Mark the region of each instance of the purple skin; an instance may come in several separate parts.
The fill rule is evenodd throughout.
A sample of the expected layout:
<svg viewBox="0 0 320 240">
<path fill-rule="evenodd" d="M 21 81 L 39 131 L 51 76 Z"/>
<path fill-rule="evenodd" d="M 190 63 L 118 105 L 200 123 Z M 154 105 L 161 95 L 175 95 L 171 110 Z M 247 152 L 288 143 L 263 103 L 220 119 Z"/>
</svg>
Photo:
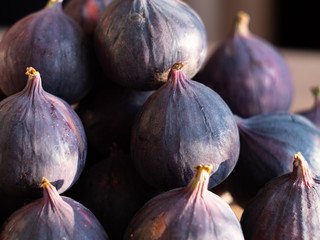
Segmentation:
<svg viewBox="0 0 320 240">
<path fill-rule="evenodd" d="M 249 117 L 260 114 L 288 110 L 292 101 L 293 93 L 293 83 L 291 73 L 283 57 L 274 46 L 262 39 L 249 32 L 247 28 L 246 32 L 241 28 L 236 28 L 234 34 L 230 35 L 216 50 L 210 58 L 202 70 L 194 79 L 208 86 L 214 90 L 223 98 L 230 108 L 233 113 L 242 117 Z M 240 25 L 246 23 L 236 23 Z"/>
<path fill-rule="evenodd" d="M 0 239 L 6 239 L 10 240 L 17 239 L 49 240 L 56 239 L 76 239 L 89 240 L 93 239 L 98 240 L 107 240 L 109 239 L 107 234 L 92 212 L 81 204 L 68 197 L 61 197 L 54 187 L 46 179 L 43 185 L 43 198 L 35 201 L 19 209 L 11 215 L 4 225 L 1 234 Z"/>
<path fill-rule="evenodd" d="M 85 96 L 92 86 L 93 72 L 91 64 L 92 59 L 84 33 L 80 26 L 72 19 L 64 13 L 61 6 L 61 2 L 56 1 L 52 6 L 29 15 L 16 22 L 4 35 L 0 44 L 0 88 L 7 97 L 22 90 L 26 84 L 26 79 L 23 71 L 27 66 L 32 66 L 42 73 L 43 80 L 43 86 L 46 91 L 65 100 L 70 104 L 76 103 Z"/>
<path fill-rule="evenodd" d="M 100 16 L 108 5 L 110 4 L 112 0 L 69 0 L 64 6 L 64 12 L 69 16 L 72 18 L 82 27 L 86 34 L 92 36 L 98 20 Z"/>
<path fill-rule="evenodd" d="M 318 87 L 316 87 L 312 89 L 312 92 L 314 96 L 314 106 L 310 109 L 298 112 L 297 113 L 307 118 L 312 122 L 320 129 L 320 88 Z"/>
<path fill-rule="evenodd" d="M 217 93 L 200 83 L 188 79 L 181 69 L 181 64 L 175 64 L 166 84 L 152 94 L 141 108 L 138 114 L 133 128 L 131 140 L 131 153 L 134 164 L 139 173 L 147 183 L 159 189 L 166 190 L 187 185 L 193 177 L 193 167 L 202 163 L 207 162 L 213 165 L 214 169 L 210 181 L 209 188 L 216 186 L 228 176 L 234 167 L 238 159 L 239 153 L 239 134 L 234 117 L 230 110 Z"/>
<path fill-rule="evenodd" d="M 139 91 L 120 87 L 110 83 L 107 87 L 94 88 L 92 92 L 82 101 L 81 101 L 76 110 L 84 126 L 88 140 L 88 142 L 92 150 L 100 154 L 101 156 L 106 157 L 109 152 L 109 148 L 115 143 L 121 148 L 128 152 L 130 147 L 131 129 L 138 111 L 147 99 L 154 91 Z"/>
<path fill-rule="evenodd" d="M 243 207 L 256 195 L 260 188 L 273 178 L 288 173 L 292 170 L 292 157 L 297 151 L 301 151 L 306 158 L 312 170 L 318 178 L 320 175 L 320 132 L 309 120 L 302 116 L 286 113 L 279 113 L 275 114 L 263 114 L 246 119 L 236 118 L 240 136 L 240 154 L 238 162 L 228 179 L 228 188 L 234 199 L 237 203 Z"/>
<path fill-rule="evenodd" d="M 110 77 L 114 82 L 125 87 L 141 90 L 153 90 L 159 88 L 162 84 L 166 82 L 171 66 L 177 62 L 185 62 L 184 72 L 190 79 L 197 73 L 205 59 L 207 51 L 207 38 L 205 28 L 203 23 L 197 14 L 185 3 L 181 1 L 171 0 L 121 0 L 112 2 L 101 16 L 98 22 L 94 35 L 94 43 L 96 52 L 101 66 L 106 76 Z"/>
<path fill-rule="evenodd" d="M 302 239 L 320 239 L 320 233 L 319 227 L 320 223 L 320 180 L 313 177 L 303 156 L 300 153 L 300 156 L 296 156 L 294 166 L 292 172 L 272 180 L 256 195 L 244 210 L 241 220 L 241 224 L 246 240 L 270 240 L 279 239 L 283 240 Z"/>
<path fill-rule="evenodd" d="M 179 239 L 210 240 L 215 239 L 228 240 L 226 239 L 240 240 L 244 239 L 242 231 L 238 220 L 228 204 L 222 199 L 208 190 L 209 174 L 205 169 L 206 165 L 200 167 L 194 177 L 190 182 L 187 187 L 175 189 L 158 195 L 146 203 L 136 214 L 127 228 L 124 238 L 124 240 L 153 239 L 160 239 L 164 240 Z M 143 237 L 148 235 L 148 239 Z"/>
<path fill-rule="evenodd" d="M 9 195 L 14 195 L 24 197 L 33 197 L 40 196 L 42 192 L 38 184 L 44 175 L 52 182 L 61 194 L 70 187 L 78 178 L 84 167 L 87 150 L 87 145 L 85 133 L 80 119 L 68 103 L 44 91 L 41 85 L 41 81 L 40 74 L 30 67 L 27 72 L 30 76 L 26 87 L 20 92 L 0 101 L 0 189 Z"/>
<path fill-rule="evenodd" d="M 125 229 L 136 212 L 152 197 L 159 193 L 143 181 L 137 172 L 136 172 L 129 156 L 125 154 L 119 149 L 114 148 L 108 158 L 99 162 L 90 168 L 88 170 L 79 180 L 76 185 L 78 194 L 79 195 L 76 199 L 90 209 L 100 221 L 106 230 L 110 238 L 114 240 L 122 240 Z"/>
</svg>

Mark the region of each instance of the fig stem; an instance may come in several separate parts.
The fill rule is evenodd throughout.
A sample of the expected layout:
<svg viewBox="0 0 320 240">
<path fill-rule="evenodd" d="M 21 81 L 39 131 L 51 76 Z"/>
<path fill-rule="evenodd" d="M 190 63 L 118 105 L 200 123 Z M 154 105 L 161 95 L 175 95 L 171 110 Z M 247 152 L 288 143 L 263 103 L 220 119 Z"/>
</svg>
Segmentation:
<svg viewBox="0 0 320 240">
<path fill-rule="evenodd" d="M 191 192 L 198 188 L 200 189 L 201 194 L 206 190 L 208 189 L 208 186 L 210 175 L 213 169 L 213 167 L 211 164 L 207 164 L 203 165 L 201 164 L 199 165 L 194 167 L 196 171 L 195 175 L 194 176 L 190 182 L 187 187 L 187 189 L 191 190 Z"/>
<path fill-rule="evenodd" d="M 45 9 L 54 7 L 56 4 L 57 3 L 61 3 L 64 1 L 62 0 L 49 0 L 45 7 Z"/>
<path fill-rule="evenodd" d="M 168 75 L 168 80 L 171 76 L 173 71 L 180 71 L 184 66 L 182 62 L 178 62 L 180 63 L 176 63 L 172 66 Z"/>
<path fill-rule="evenodd" d="M 28 67 L 26 70 L 26 73 L 25 74 L 29 76 L 30 79 L 30 77 L 33 78 L 38 75 L 39 75 L 39 72 L 37 71 L 32 67 Z"/>
<path fill-rule="evenodd" d="M 236 16 L 235 19 L 234 28 L 234 32 L 239 34 L 243 36 L 245 36 L 249 35 L 250 31 L 249 30 L 250 16 L 246 13 L 243 11 L 239 11 Z"/>
<path fill-rule="evenodd" d="M 314 87 L 311 89 L 312 93 L 316 100 L 316 101 L 320 99 L 320 86 L 315 86 L 317 87 Z"/>
<path fill-rule="evenodd" d="M 307 162 L 301 153 L 302 152 L 298 152 L 298 153 L 294 155 L 293 167 L 298 177 L 303 177 L 304 182 L 306 186 L 311 187 L 313 180 L 312 174 L 309 169 L 308 163 Z"/>
<path fill-rule="evenodd" d="M 41 187 L 44 188 L 48 189 L 50 187 L 54 187 L 49 181 L 49 180 L 44 177 L 42 179 Z"/>
</svg>

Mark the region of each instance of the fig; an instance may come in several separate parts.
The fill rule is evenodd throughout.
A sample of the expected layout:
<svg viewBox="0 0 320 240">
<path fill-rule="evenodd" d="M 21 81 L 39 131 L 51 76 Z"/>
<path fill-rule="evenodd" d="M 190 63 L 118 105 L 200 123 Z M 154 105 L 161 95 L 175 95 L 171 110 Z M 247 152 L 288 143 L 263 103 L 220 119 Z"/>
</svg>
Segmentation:
<svg viewBox="0 0 320 240">
<path fill-rule="evenodd" d="M 90 210 L 81 204 L 70 198 L 61 196 L 59 194 L 53 185 L 45 178 L 43 178 L 41 187 L 43 188 L 43 197 L 28 204 L 19 209 L 12 214 L 5 223 L 2 228 L 0 239 L 12 240 L 21 239 L 46 240 L 59 239 L 78 239 L 89 240 L 93 239 L 98 240 L 104 240 L 109 239 L 107 234 L 100 223 Z"/>
<path fill-rule="evenodd" d="M 202 240 L 217 239 L 221 240 L 228 239 L 244 239 L 240 224 L 236 216 L 227 203 L 218 196 L 207 190 L 208 186 L 212 165 L 208 164 L 195 166 L 196 172 L 189 184 L 185 187 L 174 189 L 158 195 L 147 202 L 135 215 L 128 226 L 125 233 L 124 240 L 133 239 L 143 239 L 147 240 L 158 239 L 167 240 L 171 239 Z"/>
<path fill-rule="evenodd" d="M 100 17 L 97 24 L 94 34 L 94 46 L 101 66 L 106 76 L 116 83 L 124 87 L 132 88 L 138 90 L 154 90 L 158 88 L 167 81 L 168 75 L 173 64 L 181 61 L 185 63 L 185 73 L 190 79 L 196 74 L 202 65 L 205 59 L 207 51 L 207 37 L 205 27 L 202 21 L 196 12 L 183 1 L 169 0 L 120 0 L 111 2 Z"/>
<path fill-rule="evenodd" d="M 34 197 L 41 196 L 42 190 L 39 186 L 42 176 L 46 176 L 58 190 L 60 194 L 70 187 L 78 178 L 84 167 L 86 158 L 87 148 L 87 142 L 83 126 L 78 116 L 68 103 L 57 97 L 44 91 L 42 87 L 40 73 L 30 66 L 25 74 L 29 75 L 27 84 L 23 90 L 6 98 L 0 102 L 0 189 L 9 195 L 29 197 Z"/>
<path fill-rule="evenodd" d="M 312 93 L 314 97 L 314 105 L 312 108 L 305 110 L 297 112 L 297 114 L 299 114 L 307 118 L 312 122 L 320 129 L 320 86 L 319 86 L 312 88 Z"/>
<path fill-rule="evenodd" d="M 283 175 L 268 182 L 250 202 L 246 207 L 241 218 L 241 225 L 246 240 L 253 240 L 257 239 L 262 240 L 272 240 L 313 239 L 320 239 L 320 221 L 319 217 L 320 213 L 320 180 L 314 176 L 302 154 L 298 152 L 294 157 L 292 172 Z"/>
<path fill-rule="evenodd" d="M 286 61 L 277 48 L 265 40 L 251 33 L 248 26 L 250 18 L 247 13 L 240 11 L 236 16 L 233 31 L 216 49 L 210 57 L 201 71 L 194 79 L 208 86 L 214 90 L 223 98 L 230 108 L 233 113 L 244 118 L 260 114 L 269 113 L 280 111 L 287 111 L 291 105 L 293 94 L 293 83 L 291 71 Z"/>
<path fill-rule="evenodd" d="M 91 150 L 100 154 L 103 158 L 108 156 L 109 149 L 114 143 L 127 152 L 129 152 L 130 147 L 130 139 L 132 126 L 137 113 L 143 104 L 154 91 L 139 91 L 120 87 L 114 84 L 108 84 L 108 87 L 94 87 L 85 99 L 81 101 L 75 110 L 78 114 L 84 126 L 88 140 L 88 144 L 91 146 Z"/>
<path fill-rule="evenodd" d="M 96 26 L 98 20 L 100 16 L 108 5 L 109 5 L 112 0 L 68 0 L 64 6 L 64 10 L 66 14 L 75 20 L 83 29 L 86 34 L 91 36 L 93 33 Z"/>
<path fill-rule="evenodd" d="M 237 203 L 243 207 L 247 204 L 249 200 L 255 196 L 260 188 L 273 178 L 288 173 L 292 171 L 292 156 L 299 150 L 306 158 L 310 167 L 316 176 L 320 176 L 320 132 L 314 124 L 304 117 L 299 115 L 282 112 L 284 113 L 262 114 L 245 119 L 235 116 L 239 130 L 240 138 L 240 152 L 239 159 L 236 166 L 228 179 L 228 188 L 234 199 Z"/>
<path fill-rule="evenodd" d="M 210 178 L 209 188 L 216 186 L 226 178 L 234 167 L 238 159 L 240 146 L 238 129 L 233 114 L 223 100 L 211 89 L 202 84 L 189 79 L 184 73 L 182 63 L 177 63 L 172 68 L 166 83 L 152 94 L 142 106 L 138 113 L 133 126 L 131 140 L 131 153 L 134 164 L 139 173 L 147 183 L 159 189 L 166 190 L 187 185 L 193 177 L 193 167 L 202 163 L 207 162 L 213 165 L 213 173 Z"/>
<path fill-rule="evenodd" d="M 62 7 L 62 0 L 50 0 L 46 7 L 23 18 L 12 25 L 4 35 L 0 43 L 0 88 L 7 97 L 22 90 L 26 84 L 26 80 L 24 76 L 24 72 L 19 70 L 31 66 L 40 71 L 44 79 L 43 86 L 46 91 L 65 100 L 70 104 L 76 103 L 87 94 L 92 85 L 93 66 L 91 64 L 91 54 L 88 47 L 88 42 L 82 29 L 77 23 L 63 12 Z"/>
<path fill-rule="evenodd" d="M 89 168 L 76 184 L 78 195 L 77 199 L 91 210 L 106 230 L 110 238 L 115 240 L 117 239 L 122 240 L 125 229 L 136 212 L 150 199 L 160 192 L 157 190 L 151 187 L 145 182 L 141 178 L 134 168 L 130 156 L 116 145 L 112 145 L 110 154 L 107 158 L 100 161 Z"/>
</svg>

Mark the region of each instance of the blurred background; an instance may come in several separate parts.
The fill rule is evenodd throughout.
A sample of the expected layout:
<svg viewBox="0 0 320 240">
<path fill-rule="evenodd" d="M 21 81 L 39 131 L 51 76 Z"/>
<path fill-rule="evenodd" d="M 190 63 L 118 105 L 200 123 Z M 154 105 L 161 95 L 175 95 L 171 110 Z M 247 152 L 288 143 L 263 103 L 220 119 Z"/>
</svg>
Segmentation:
<svg viewBox="0 0 320 240">
<path fill-rule="evenodd" d="M 206 27 L 209 42 L 221 41 L 227 35 L 231 28 L 234 16 L 240 10 L 246 11 L 251 17 L 251 21 L 250 28 L 252 32 L 279 46 L 293 48 L 316 49 L 320 49 L 320 33 L 316 28 L 318 20 L 316 1 L 306 1 L 272 0 L 261 0 L 257 1 L 253 0 L 185 0 L 201 17 Z M 2 1 L 0 11 L 0 25 L 10 25 L 27 14 L 40 9 L 46 5 L 47 0 L 11 0 L 9 1 Z"/>
</svg>

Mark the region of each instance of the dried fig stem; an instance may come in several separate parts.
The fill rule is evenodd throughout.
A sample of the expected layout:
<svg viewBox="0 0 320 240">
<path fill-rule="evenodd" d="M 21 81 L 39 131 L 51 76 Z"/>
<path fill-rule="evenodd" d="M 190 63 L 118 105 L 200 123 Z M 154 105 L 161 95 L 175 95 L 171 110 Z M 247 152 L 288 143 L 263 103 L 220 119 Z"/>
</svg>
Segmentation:
<svg viewBox="0 0 320 240">
<path fill-rule="evenodd" d="M 46 8 L 50 8 L 55 6 L 57 2 L 58 3 L 62 3 L 64 1 L 62 0 L 49 0 L 45 7 Z"/>
<path fill-rule="evenodd" d="M 301 177 L 302 177 L 306 186 L 311 187 L 313 180 L 312 174 L 309 169 L 308 163 L 300 152 L 294 155 L 293 167 L 294 169 L 293 171 L 296 173 L 298 178 Z"/>
<path fill-rule="evenodd" d="M 250 16 L 246 13 L 242 11 L 239 11 L 236 16 L 235 21 L 234 28 L 234 32 L 240 34 L 240 35 L 245 36 L 249 35 L 250 32 L 249 29 Z"/>
<path fill-rule="evenodd" d="M 197 188 L 199 188 L 201 193 L 201 195 L 204 191 L 208 189 L 208 185 L 210 176 L 211 171 L 212 172 L 213 167 L 211 164 L 208 164 L 204 165 L 199 165 L 195 167 L 196 171 L 196 173 L 195 175 L 186 188 L 192 192 Z"/>
</svg>

